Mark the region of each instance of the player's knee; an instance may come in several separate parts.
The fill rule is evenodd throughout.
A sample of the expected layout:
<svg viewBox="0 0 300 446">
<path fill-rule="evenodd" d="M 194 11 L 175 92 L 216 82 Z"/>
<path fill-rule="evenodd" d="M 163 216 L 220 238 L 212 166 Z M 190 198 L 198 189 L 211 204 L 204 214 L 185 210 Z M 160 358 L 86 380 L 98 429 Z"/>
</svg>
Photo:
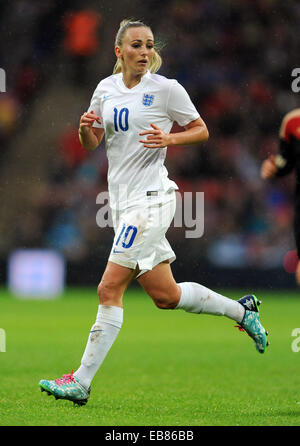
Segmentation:
<svg viewBox="0 0 300 446">
<path fill-rule="evenodd" d="M 164 300 L 156 299 L 153 298 L 153 300 L 157 308 L 162 309 L 175 309 L 177 305 L 178 304 L 173 301 Z"/>
<path fill-rule="evenodd" d="M 107 296 L 106 290 L 102 282 L 100 282 L 97 288 L 97 293 L 99 300 L 99 301 L 101 304 L 104 299 L 105 301 L 105 297 Z"/>
<path fill-rule="evenodd" d="M 174 309 L 178 305 L 180 298 L 180 290 L 177 284 L 174 281 L 174 284 L 168 283 L 168 286 L 162 286 L 158 284 L 152 282 L 148 285 L 143 284 L 143 288 L 152 299 L 157 308 L 162 309 Z"/>
<path fill-rule="evenodd" d="M 176 293 L 166 292 L 153 291 L 150 295 L 153 301 L 157 308 L 162 309 L 174 309 L 178 305 L 179 299 Z"/>
<path fill-rule="evenodd" d="M 117 292 L 117 288 L 115 283 L 106 281 L 105 282 L 101 281 L 98 286 L 97 290 L 97 294 L 99 299 L 99 303 L 102 305 L 115 305 L 119 299 L 119 293 Z"/>
</svg>

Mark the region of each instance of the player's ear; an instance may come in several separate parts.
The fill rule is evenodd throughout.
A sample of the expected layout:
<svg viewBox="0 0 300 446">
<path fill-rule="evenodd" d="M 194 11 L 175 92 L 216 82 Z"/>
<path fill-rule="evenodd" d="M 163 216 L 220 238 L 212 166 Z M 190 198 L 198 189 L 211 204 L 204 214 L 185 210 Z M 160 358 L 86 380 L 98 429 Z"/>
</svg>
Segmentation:
<svg viewBox="0 0 300 446">
<path fill-rule="evenodd" d="M 116 46 L 115 49 L 115 53 L 116 57 L 120 59 L 122 56 L 121 51 L 119 46 Z"/>
</svg>

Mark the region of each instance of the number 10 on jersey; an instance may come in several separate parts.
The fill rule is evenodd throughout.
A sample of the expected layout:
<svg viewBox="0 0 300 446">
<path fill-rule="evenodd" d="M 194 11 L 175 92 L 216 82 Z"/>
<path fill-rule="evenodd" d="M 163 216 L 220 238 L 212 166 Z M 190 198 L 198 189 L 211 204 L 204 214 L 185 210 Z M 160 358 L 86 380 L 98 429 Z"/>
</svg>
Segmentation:
<svg viewBox="0 0 300 446">
<path fill-rule="evenodd" d="M 128 108 L 122 108 L 120 111 L 116 108 L 114 108 L 114 127 L 116 132 L 118 132 L 120 128 L 121 131 L 127 131 L 129 127 L 128 122 L 129 111 Z"/>
</svg>

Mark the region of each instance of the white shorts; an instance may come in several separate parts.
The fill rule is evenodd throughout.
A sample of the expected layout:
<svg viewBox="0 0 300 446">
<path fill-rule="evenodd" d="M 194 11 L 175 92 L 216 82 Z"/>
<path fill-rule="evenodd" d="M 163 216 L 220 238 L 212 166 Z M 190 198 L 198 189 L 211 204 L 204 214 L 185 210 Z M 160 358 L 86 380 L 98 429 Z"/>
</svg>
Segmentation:
<svg viewBox="0 0 300 446">
<path fill-rule="evenodd" d="M 155 196 L 151 196 L 145 197 L 145 201 L 136 206 L 131 207 L 124 210 L 112 210 L 112 216 L 115 233 L 113 244 L 108 261 L 133 269 L 137 267 L 141 270 L 137 277 L 146 272 L 152 269 L 158 264 L 167 260 L 171 263 L 177 258 L 165 236 L 166 233 L 174 217 L 176 206 L 176 195 L 173 189 L 170 193 L 165 193 L 159 202 Z"/>
</svg>

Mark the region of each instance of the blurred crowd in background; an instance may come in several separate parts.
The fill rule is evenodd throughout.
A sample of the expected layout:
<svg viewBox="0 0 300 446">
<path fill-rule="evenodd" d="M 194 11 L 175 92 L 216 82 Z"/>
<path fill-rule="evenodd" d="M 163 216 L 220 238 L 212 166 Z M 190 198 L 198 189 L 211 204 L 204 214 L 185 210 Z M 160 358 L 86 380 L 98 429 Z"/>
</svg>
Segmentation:
<svg viewBox="0 0 300 446">
<path fill-rule="evenodd" d="M 222 0 L 174 0 L 119 3 L 121 8 L 113 10 L 116 2 L 33 2 L 29 0 L 16 0 L 8 6 L 0 8 L 0 65 L 7 72 L 7 92 L 0 94 L 0 118 L 1 168 L 5 167 L 5 158 L 14 145 L 15 138 L 30 126 L 32 109 L 37 107 L 37 101 L 50 81 L 49 66 L 66 63 L 61 72 L 66 86 L 73 91 L 74 109 L 78 110 L 77 121 L 69 123 L 56 134 L 55 154 L 46 175 L 42 177 L 30 210 L 30 217 L 18 220 L 10 244 L 0 244 L 0 256 L 5 256 L 15 247 L 50 247 L 60 250 L 66 258 L 83 264 L 93 254 L 101 255 L 101 245 L 108 255 L 113 236 L 96 225 L 96 214 L 100 206 L 95 202 L 99 192 L 107 190 L 106 178 L 107 166 L 104 143 L 93 153 L 85 152 L 78 140 L 77 129 L 80 116 L 86 109 L 97 83 L 112 72 L 114 61 L 114 39 L 120 20 L 129 16 L 143 20 L 151 26 L 163 59 L 159 74 L 176 79 L 186 88 L 210 132 L 210 140 L 201 146 L 169 147 L 166 164 L 170 178 L 176 181 L 181 191 L 205 192 L 205 234 L 188 245 L 190 259 L 220 267 L 252 267 L 264 269 L 282 267 L 284 255 L 295 247 L 292 233 L 294 176 L 267 183 L 260 179 L 260 165 L 267 155 L 278 151 L 278 133 L 283 114 L 299 105 L 299 97 L 291 89 L 291 72 L 298 64 L 299 46 L 300 5 L 295 1 L 265 0 L 226 1 Z M 178 256 L 185 252 L 184 228 L 169 228 L 168 237 Z M 7 51 L 6 40 L 11 50 Z"/>
</svg>

